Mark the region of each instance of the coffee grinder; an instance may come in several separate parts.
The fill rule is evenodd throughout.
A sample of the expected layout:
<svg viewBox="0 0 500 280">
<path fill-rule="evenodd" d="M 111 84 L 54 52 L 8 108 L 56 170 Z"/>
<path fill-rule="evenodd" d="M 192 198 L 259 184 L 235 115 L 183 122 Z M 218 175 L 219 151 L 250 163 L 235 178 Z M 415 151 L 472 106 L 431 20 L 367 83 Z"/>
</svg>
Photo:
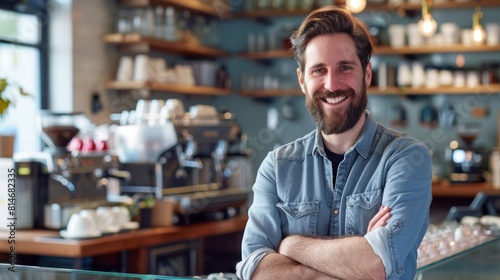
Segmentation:
<svg viewBox="0 0 500 280">
<path fill-rule="evenodd" d="M 455 183 L 465 183 L 484 182 L 483 170 L 484 172 L 483 162 L 484 158 L 481 149 L 473 147 L 473 143 L 480 131 L 480 127 L 478 123 L 462 123 L 458 125 L 458 134 L 461 140 L 461 143 L 456 140 L 451 141 L 449 147 L 446 151 L 446 158 L 451 166 L 450 182 Z"/>
<path fill-rule="evenodd" d="M 120 174 L 118 158 L 104 151 L 81 152 L 68 150 L 67 145 L 80 131 L 81 127 L 91 123 L 83 113 L 58 113 L 47 111 L 41 111 L 37 119 L 39 132 L 42 139 L 49 148 L 40 153 L 20 154 L 15 160 L 17 167 L 19 184 L 25 184 L 29 192 L 28 199 L 33 201 L 31 208 L 25 211 L 33 211 L 33 227 L 40 227 L 54 229 L 61 229 L 65 227 L 72 214 L 78 212 L 82 209 L 89 209 L 108 204 L 107 197 L 108 177 L 116 177 Z"/>
</svg>

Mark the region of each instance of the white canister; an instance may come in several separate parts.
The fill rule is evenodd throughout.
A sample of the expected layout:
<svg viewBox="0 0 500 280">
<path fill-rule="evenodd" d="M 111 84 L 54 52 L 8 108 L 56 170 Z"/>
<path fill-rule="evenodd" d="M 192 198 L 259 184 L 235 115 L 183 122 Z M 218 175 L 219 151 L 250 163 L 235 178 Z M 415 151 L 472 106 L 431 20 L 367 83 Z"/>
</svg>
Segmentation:
<svg viewBox="0 0 500 280">
<path fill-rule="evenodd" d="M 439 72 L 438 70 L 433 68 L 430 68 L 426 70 L 426 82 L 425 84 L 426 88 L 435 88 L 439 86 Z"/>
<path fill-rule="evenodd" d="M 461 41 L 463 45 L 468 46 L 472 45 L 472 29 L 462 29 L 461 34 Z"/>
<path fill-rule="evenodd" d="M 400 87 L 408 86 L 411 85 L 412 79 L 412 75 L 411 70 L 410 63 L 405 61 L 406 62 L 402 62 L 398 65 L 397 80 L 397 85 Z"/>
<path fill-rule="evenodd" d="M 412 65 L 411 78 L 411 82 L 412 88 L 419 88 L 424 86 L 425 82 L 425 72 L 423 64 L 419 62 L 413 62 Z"/>
<path fill-rule="evenodd" d="M 137 55 L 135 58 L 134 69 L 133 80 L 136 81 L 143 82 L 148 80 L 149 78 L 148 72 L 149 62 L 149 57 L 146 55 Z"/>
<path fill-rule="evenodd" d="M 500 24 L 496 23 L 489 23 L 485 25 L 486 37 L 486 41 L 489 46 L 493 46 L 499 44 L 500 42 Z"/>
<path fill-rule="evenodd" d="M 405 44 L 406 30 L 405 25 L 401 24 L 393 24 L 389 25 L 388 30 L 389 38 L 391 47 L 396 48 L 403 47 Z"/>
<path fill-rule="evenodd" d="M 466 84 L 468 88 L 473 88 L 477 87 L 480 83 L 480 79 L 479 74 L 477 71 L 475 71 L 472 70 L 467 72 L 466 80 Z"/>
<path fill-rule="evenodd" d="M 408 45 L 412 47 L 418 47 L 424 45 L 424 37 L 421 35 L 418 24 L 414 23 L 412 23 L 407 25 L 408 39 Z"/>
<path fill-rule="evenodd" d="M 460 39 L 460 30 L 457 24 L 453 23 L 445 23 L 441 24 L 441 33 L 443 37 L 443 41 L 444 45 L 454 45 L 459 43 Z"/>
<path fill-rule="evenodd" d="M 461 87 L 465 87 L 466 81 L 465 75 L 464 71 L 455 71 L 454 74 L 454 79 L 453 83 L 454 87 L 461 88 Z"/>
<path fill-rule="evenodd" d="M 490 170 L 492 178 L 492 185 L 494 189 L 500 189 L 500 151 L 496 148 L 495 148 L 490 156 L 490 163 L 489 161 L 490 166 Z"/>
<path fill-rule="evenodd" d="M 120 58 L 120 59 L 117 71 L 116 80 L 122 82 L 124 82 L 131 81 L 133 77 L 133 61 L 131 57 L 129 56 L 124 56 Z"/>
</svg>

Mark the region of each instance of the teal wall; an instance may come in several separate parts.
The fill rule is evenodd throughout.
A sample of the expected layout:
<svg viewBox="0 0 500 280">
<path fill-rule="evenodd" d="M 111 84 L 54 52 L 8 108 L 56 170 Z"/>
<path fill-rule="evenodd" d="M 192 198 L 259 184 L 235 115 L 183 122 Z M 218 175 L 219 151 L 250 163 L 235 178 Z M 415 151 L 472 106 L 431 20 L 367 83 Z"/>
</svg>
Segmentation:
<svg viewBox="0 0 500 280">
<path fill-rule="evenodd" d="M 226 107 L 235 113 L 243 128 L 251 140 L 250 147 L 255 153 L 253 159 L 256 171 L 265 155 L 276 145 L 289 142 L 311 131 L 314 125 L 308 112 L 304 105 L 304 100 L 302 96 L 262 99 L 240 96 L 238 92 L 241 82 L 242 74 L 246 72 L 270 70 L 282 77 L 282 83 L 297 85 L 295 72 L 296 64 L 292 59 L 278 59 L 273 61 L 261 62 L 240 59 L 235 56 L 224 60 L 232 77 L 232 86 L 235 90 L 234 95 L 229 97 L 218 97 L 213 102 L 219 107 Z M 483 147 L 487 152 L 497 145 L 497 133 L 498 127 L 497 118 L 500 101 L 498 93 L 484 95 L 480 94 L 462 95 L 445 95 L 437 93 L 434 95 L 411 98 L 392 96 L 370 96 L 368 105 L 373 114 L 381 123 L 391 127 L 388 112 L 392 105 L 400 103 L 405 107 L 408 117 L 408 125 L 404 128 L 397 127 L 398 130 L 407 132 L 417 138 L 425 141 L 437 154 L 436 161 L 444 162 L 444 150 L 451 140 L 457 139 L 456 128 L 441 128 L 430 129 L 419 125 L 419 114 L 423 106 L 430 104 L 438 110 L 445 103 L 453 104 L 457 112 L 457 122 L 472 120 L 481 124 L 481 132 L 474 145 Z M 235 19 L 221 20 L 219 27 L 221 47 L 235 53 L 246 51 L 247 35 L 252 32 L 257 33 L 272 30 L 279 33 L 285 23 L 297 27 L 304 16 L 273 18 L 271 25 L 247 19 Z M 457 23 L 461 28 L 471 28 L 473 8 L 449 10 L 433 10 L 434 16 L 438 23 L 451 22 Z M 387 23 L 408 23 L 418 21 L 419 17 L 403 18 L 390 11 L 379 11 L 375 12 L 364 12 L 358 16 L 367 23 L 377 18 L 382 19 Z M 282 110 L 288 107 L 284 104 L 290 104 L 296 112 L 296 118 L 290 119 L 281 116 L 281 123 L 275 131 L 267 129 L 267 110 L 272 107 Z M 479 69 L 481 64 L 487 62 L 500 62 L 500 53 L 465 53 L 465 68 Z M 433 54 L 416 56 L 420 61 L 442 67 L 455 65 L 456 54 Z M 483 8 L 484 14 L 483 23 L 498 22 L 499 8 Z M 489 113 L 485 118 L 475 119 L 470 116 L 470 109 L 475 106 L 486 107 Z M 375 67 L 381 59 L 396 63 L 403 57 L 391 56 L 376 56 L 371 60 Z"/>
</svg>

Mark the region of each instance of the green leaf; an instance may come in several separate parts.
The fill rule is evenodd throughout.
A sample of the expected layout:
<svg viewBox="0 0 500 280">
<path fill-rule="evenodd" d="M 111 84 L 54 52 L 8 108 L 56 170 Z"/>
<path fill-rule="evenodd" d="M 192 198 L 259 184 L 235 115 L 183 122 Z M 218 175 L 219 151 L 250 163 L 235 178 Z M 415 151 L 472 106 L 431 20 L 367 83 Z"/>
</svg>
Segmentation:
<svg viewBox="0 0 500 280">
<path fill-rule="evenodd" d="M 0 97 L 0 116 L 6 113 L 6 112 L 8 108 L 11 103 L 11 101 L 9 100 L 4 99 Z"/>
<path fill-rule="evenodd" d="M 25 90 L 21 87 L 19 87 L 19 91 L 22 96 L 30 96 L 30 94 L 24 91 Z"/>
<path fill-rule="evenodd" d="M 3 91 L 4 91 L 8 84 L 7 85 L 7 80 L 5 79 L 0 79 L 0 96 Z"/>
</svg>

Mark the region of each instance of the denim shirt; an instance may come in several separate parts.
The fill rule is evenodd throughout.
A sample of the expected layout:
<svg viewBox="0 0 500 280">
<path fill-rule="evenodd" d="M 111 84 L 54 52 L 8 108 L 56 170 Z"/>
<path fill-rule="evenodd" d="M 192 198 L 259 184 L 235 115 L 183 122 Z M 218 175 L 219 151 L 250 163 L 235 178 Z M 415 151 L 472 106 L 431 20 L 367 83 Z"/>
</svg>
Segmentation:
<svg viewBox="0 0 500 280">
<path fill-rule="evenodd" d="M 386 270 L 386 279 L 413 279 L 416 271 L 417 250 L 429 225 L 429 210 L 431 199 L 431 155 L 425 144 L 407 135 L 385 127 L 377 122 L 370 113 L 366 111 L 367 118 L 360 135 L 356 142 L 345 154 L 339 166 L 335 186 L 332 171 L 332 165 L 326 156 L 320 131 L 316 130 L 301 138 L 280 147 L 270 152 L 260 166 L 253 189 L 253 202 L 249 209 L 249 218 L 242 241 L 242 259 L 236 266 L 238 278 L 249 279 L 263 257 L 278 250 L 281 241 L 284 237 L 295 234 L 317 237 L 364 236 L 375 252 L 382 260 Z M 380 227 L 367 233 L 368 223 L 379 210 L 382 205 L 390 207 L 391 217 L 385 227 Z"/>
</svg>

